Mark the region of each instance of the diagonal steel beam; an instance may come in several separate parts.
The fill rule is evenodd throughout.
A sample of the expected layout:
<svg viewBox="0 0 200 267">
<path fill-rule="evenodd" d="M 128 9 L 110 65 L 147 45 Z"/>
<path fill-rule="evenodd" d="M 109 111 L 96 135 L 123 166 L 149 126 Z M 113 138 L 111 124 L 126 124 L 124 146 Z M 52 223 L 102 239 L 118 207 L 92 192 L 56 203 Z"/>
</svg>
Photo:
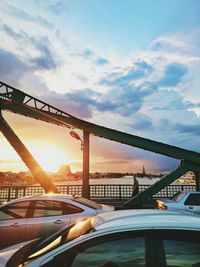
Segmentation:
<svg viewBox="0 0 200 267">
<path fill-rule="evenodd" d="M 131 146 L 136 147 L 156 153 L 171 157 L 177 159 L 182 160 L 182 159 L 186 160 L 200 164 L 200 153 L 167 144 L 145 138 L 137 136 L 116 130 L 102 126 L 79 119 L 72 116 L 65 116 L 53 113 L 35 108 L 18 103 L 6 100 L 0 100 L 0 109 L 6 110 L 26 116 L 62 126 L 69 127 L 73 127 L 84 131 L 89 132 L 97 136 Z"/>
<path fill-rule="evenodd" d="M 184 165 L 184 163 L 181 165 L 175 170 L 168 175 L 163 178 L 152 185 L 145 190 L 141 192 L 134 197 L 129 200 L 124 204 L 123 208 L 136 208 L 141 207 L 142 203 L 144 203 L 144 201 L 148 199 L 170 184 L 178 178 L 185 174 L 188 170 L 189 172 L 188 166 Z"/>
<path fill-rule="evenodd" d="M 186 160 L 200 164 L 200 153 L 163 143 L 148 139 L 105 127 L 92 123 L 82 120 L 71 115 L 48 104 L 17 89 L 2 82 L 0 82 L 0 108 L 2 109 L 9 110 L 15 113 L 18 113 L 22 115 L 27 116 L 59 125 L 68 127 L 73 127 L 79 129 L 83 131 L 89 132 L 100 137 L 121 143 L 136 147 L 156 153 L 157 153 L 177 159 Z"/>
<path fill-rule="evenodd" d="M 183 175 L 186 171 L 191 170 L 197 173 L 200 173 L 200 153 L 167 144 L 144 138 L 123 132 L 105 127 L 82 120 L 52 106 L 21 91 L 2 82 L 0 82 L 0 109 L 7 110 L 26 116 L 62 126 L 70 128 L 73 127 L 100 137 L 128 145 L 164 155 L 180 160 L 184 162 L 180 167 L 160 181 L 138 195 L 127 203 L 126 204 L 127 206 L 132 205 L 138 206 L 146 199 L 152 196 L 179 177 Z"/>
<path fill-rule="evenodd" d="M 29 169 L 32 173 L 36 181 L 38 181 L 44 189 L 46 193 L 52 192 L 57 193 L 58 193 L 58 191 L 48 176 L 43 170 L 42 168 L 37 162 L 19 138 L 5 120 L 0 113 L 0 129 L 3 134 L 18 154 Z"/>
</svg>

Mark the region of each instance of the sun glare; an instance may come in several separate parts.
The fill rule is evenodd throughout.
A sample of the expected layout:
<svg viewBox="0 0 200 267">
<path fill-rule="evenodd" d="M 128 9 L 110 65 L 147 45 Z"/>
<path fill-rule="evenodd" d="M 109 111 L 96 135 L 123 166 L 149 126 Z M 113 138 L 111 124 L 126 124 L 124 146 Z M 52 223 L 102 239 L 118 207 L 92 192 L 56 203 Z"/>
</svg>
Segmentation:
<svg viewBox="0 0 200 267">
<path fill-rule="evenodd" d="M 37 161 L 45 171 L 54 172 L 56 172 L 59 168 L 61 165 L 65 165 L 68 164 L 69 160 L 69 159 L 68 155 L 66 151 L 62 151 L 60 148 L 54 147 L 45 146 L 35 147 L 35 146 L 29 150 L 31 151 L 31 152 Z"/>
</svg>

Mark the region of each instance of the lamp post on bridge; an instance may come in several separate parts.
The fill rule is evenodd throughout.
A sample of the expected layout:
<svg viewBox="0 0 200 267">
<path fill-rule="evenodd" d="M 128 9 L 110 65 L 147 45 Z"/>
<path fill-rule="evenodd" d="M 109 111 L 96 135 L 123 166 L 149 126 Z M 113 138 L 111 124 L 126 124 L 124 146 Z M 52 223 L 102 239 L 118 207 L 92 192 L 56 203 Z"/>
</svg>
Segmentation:
<svg viewBox="0 0 200 267">
<path fill-rule="evenodd" d="M 70 134 L 72 137 L 80 141 L 81 143 L 81 150 L 83 150 L 83 166 L 82 183 L 82 196 L 88 199 L 90 199 L 90 194 L 89 177 L 89 137 L 90 133 L 86 131 L 83 131 L 83 140 L 75 131 L 71 131 Z"/>
</svg>

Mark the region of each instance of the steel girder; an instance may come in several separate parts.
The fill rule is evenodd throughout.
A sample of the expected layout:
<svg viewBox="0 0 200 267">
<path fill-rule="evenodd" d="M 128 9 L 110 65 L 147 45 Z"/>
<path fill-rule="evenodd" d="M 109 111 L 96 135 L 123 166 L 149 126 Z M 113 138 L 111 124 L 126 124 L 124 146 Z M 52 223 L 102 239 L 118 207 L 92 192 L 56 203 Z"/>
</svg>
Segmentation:
<svg viewBox="0 0 200 267">
<path fill-rule="evenodd" d="M 186 171 L 191 170 L 196 173 L 197 189 L 199 189 L 200 179 L 200 153 L 152 140 L 105 127 L 82 120 L 71 115 L 61 110 L 38 99 L 0 81 L 0 109 L 6 110 L 36 119 L 55 124 L 69 128 L 76 128 L 86 132 L 91 133 L 97 136 L 114 141 L 160 154 L 177 159 L 183 162 L 184 168 L 182 165 L 176 170 L 167 176 L 158 183 L 152 185 L 150 189 L 145 192 L 140 192 L 140 198 L 138 195 L 130 201 L 128 205 L 136 206 L 166 186 L 175 180 L 181 175 L 183 175 Z M 187 169 L 185 167 L 187 163 Z"/>
</svg>

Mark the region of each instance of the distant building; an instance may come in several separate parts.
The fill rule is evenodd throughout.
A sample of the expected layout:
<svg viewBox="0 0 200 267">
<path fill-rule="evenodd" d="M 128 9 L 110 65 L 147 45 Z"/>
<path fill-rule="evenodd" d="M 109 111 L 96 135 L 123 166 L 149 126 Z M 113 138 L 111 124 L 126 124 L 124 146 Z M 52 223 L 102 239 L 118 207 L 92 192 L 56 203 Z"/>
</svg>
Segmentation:
<svg viewBox="0 0 200 267">
<path fill-rule="evenodd" d="M 72 174 L 71 170 L 69 165 L 62 165 L 57 172 L 58 175 L 69 176 L 73 175 Z"/>
<path fill-rule="evenodd" d="M 51 177 L 53 181 L 60 181 L 73 180 L 74 176 L 74 175 L 71 171 L 71 169 L 69 165 L 62 165 L 55 174 L 52 174 Z"/>
<path fill-rule="evenodd" d="M 182 176 L 176 180 L 176 182 L 188 184 L 195 184 L 195 174 L 191 171 L 189 171 Z"/>
</svg>

